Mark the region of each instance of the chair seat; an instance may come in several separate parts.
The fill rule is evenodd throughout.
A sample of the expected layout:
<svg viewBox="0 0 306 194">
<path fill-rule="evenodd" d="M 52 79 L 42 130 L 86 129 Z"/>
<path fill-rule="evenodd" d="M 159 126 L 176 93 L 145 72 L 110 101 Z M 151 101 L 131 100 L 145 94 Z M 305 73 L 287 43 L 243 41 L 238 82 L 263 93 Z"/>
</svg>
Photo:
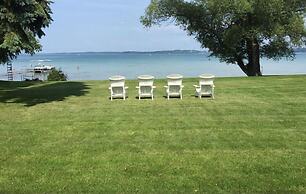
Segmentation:
<svg viewBox="0 0 306 194">
<path fill-rule="evenodd" d="M 207 91 L 203 90 L 205 91 L 201 90 L 201 88 L 196 88 L 196 92 L 199 93 L 206 94 L 210 94 L 213 92 L 211 90 Z"/>
<path fill-rule="evenodd" d="M 179 92 L 167 92 L 170 96 L 177 95 L 178 95 L 178 96 L 182 94 Z"/>
<path fill-rule="evenodd" d="M 125 94 L 113 94 L 112 97 L 123 97 L 124 95 Z M 126 96 L 127 95 L 125 95 L 125 96 Z"/>
<path fill-rule="evenodd" d="M 202 95 L 203 96 L 212 96 L 212 92 L 206 92 L 196 91 L 196 96 Z"/>
<path fill-rule="evenodd" d="M 111 100 L 115 98 L 123 98 L 125 100 L 127 96 L 127 91 L 128 87 L 122 86 L 123 87 L 119 86 L 114 86 L 116 87 L 109 87 L 109 89 L 111 93 Z"/>
<path fill-rule="evenodd" d="M 168 97 L 181 97 L 182 99 L 182 90 L 184 86 L 182 85 L 167 85 L 169 86 L 164 86 L 166 89 L 166 91 L 168 99 L 170 98 Z"/>
<path fill-rule="evenodd" d="M 139 94 L 141 97 L 150 97 L 154 94 L 150 93 L 143 93 Z"/>
<path fill-rule="evenodd" d="M 153 101 L 154 95 L 154 90 L 156 87 L 157 86 L 153 86 L 150 84 L 145 84 L 137 86 L 136 85 L 136 89 L 138 89 L 138 95 L 139 101 L 141 97 L 148 97 L 152 98 Z"/>
<path fill-rule="evenodd" d="M 209 84 L 204 84 L 200 86 L 196 85 L 194 85 L 196 92 L 195 96 L 202 98 L 200 97 L 205 96 L 206 96 L 214 98 L 214 87 L 216 86 Z"/>
</svg>

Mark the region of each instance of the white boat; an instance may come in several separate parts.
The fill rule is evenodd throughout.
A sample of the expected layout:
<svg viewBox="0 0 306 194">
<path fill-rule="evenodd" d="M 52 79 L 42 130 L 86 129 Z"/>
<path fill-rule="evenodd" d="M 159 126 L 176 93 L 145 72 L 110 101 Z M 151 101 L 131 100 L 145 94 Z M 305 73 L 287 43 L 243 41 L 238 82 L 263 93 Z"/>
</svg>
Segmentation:
<svg viewBox="0 0 306 194">
<path fill-rule="evenodd" d="M 34 67 L 34 72 L 37 73 L 42 73 L 50 71 L 55 68 L 54 66 L 50 65 L 38 65 Z"/>
</svg>

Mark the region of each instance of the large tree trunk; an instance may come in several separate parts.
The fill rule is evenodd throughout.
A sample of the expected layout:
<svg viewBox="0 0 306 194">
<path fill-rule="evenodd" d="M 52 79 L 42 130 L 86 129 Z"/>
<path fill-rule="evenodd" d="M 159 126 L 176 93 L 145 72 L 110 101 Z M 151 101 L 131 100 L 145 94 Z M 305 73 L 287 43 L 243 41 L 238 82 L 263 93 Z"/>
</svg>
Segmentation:
<svg viewBox="0 0 306 194">
<path fill-rule="evenodd" d="M 237 57 L 237 63 L 238 65 L 244 73 L 248 76 L 262 76 L 260 65 L 260 53 L 258 41 L 255 39 L 248 39 L 247 42 L 247 49 L 248 63 L 246 64 L 244 63 L 243 58 L 244 57 L 238 56 Z"/>
<path fill-rule="evenodd" d="M 247 45 L 248 61 L 247 68 L 248 76 L 262 76 L 261 70 L 260 67 L 260 55 L 259 44 L 257 40 L 255 39 L 250 39 L 252 40 L 247 40 Z"/>
</svg>

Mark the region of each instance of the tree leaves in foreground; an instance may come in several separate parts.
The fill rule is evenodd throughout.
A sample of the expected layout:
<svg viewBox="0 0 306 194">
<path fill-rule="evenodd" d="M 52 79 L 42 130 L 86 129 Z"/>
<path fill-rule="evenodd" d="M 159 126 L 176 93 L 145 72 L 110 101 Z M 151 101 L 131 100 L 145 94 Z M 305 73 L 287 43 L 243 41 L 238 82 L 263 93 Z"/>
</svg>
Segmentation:
<svg viewBox="0 0 306 194">
<path fill-rule="evenodd" d="M 6 63 L 17 57 L 21 52 L 33 54 L 37 51 L 41 51 L 41 46 L 38 41 L 38 39 L 45 35 L 42 29 L 48 27 L 52 20 L 51 15 L 51 11 L 50 7 L 51 1 L 47 0 L 1 0 L 0 3 L 0 63 Z"/>
<path fill-rule="evenodd" d="M 203 48 L 208 48 L 212 55 L 224 62 L 237 64 L 247 76 L 258 76 L 262 75 L 260 67 L 260 57 L 266 57 L 270 59 L 278 60 L 283 57 L 294 59 L 294 48 L 305 45 L 306 41 L 306 32 L 304 24 L 304 20 L 306 0 L 213 0 L 194 0 L 190 1 L 180 0 L 152 0 L 146 11 L 145 15 L 140 18 L 144 26 L 149 27 L 153 25 L 158 25 L 169 20 L 181 27 L 196 38 L 201 44 Z"/>
</svg>

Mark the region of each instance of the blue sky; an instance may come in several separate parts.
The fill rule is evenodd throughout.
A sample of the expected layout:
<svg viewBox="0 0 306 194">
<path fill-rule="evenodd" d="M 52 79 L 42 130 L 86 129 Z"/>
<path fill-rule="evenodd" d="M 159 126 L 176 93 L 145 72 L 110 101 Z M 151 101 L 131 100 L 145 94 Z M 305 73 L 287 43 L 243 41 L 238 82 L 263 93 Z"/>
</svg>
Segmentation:
<svg viewBox="0 0 306 194">
<path fill-rule="evenodd" d="M 52 7 L 54 20 L 50 27 L 45 30 L 46 35 L 41 41 L 43 48 L 43 52 L 56 52 L 111 51 L 149 51 L 162 50 L 185 49 L 200 49 L 200 44 L 195 41 L 192 37 L 187 36 L 187 33 L 175 26 L 170 24 L 166 24 L 159 27 L 158 26 L 148 29 L 144 28 L 139 21 L 140 16 L 143 15 L 145 9 L 151 0 L 54 0 Z"/>
</svg>

